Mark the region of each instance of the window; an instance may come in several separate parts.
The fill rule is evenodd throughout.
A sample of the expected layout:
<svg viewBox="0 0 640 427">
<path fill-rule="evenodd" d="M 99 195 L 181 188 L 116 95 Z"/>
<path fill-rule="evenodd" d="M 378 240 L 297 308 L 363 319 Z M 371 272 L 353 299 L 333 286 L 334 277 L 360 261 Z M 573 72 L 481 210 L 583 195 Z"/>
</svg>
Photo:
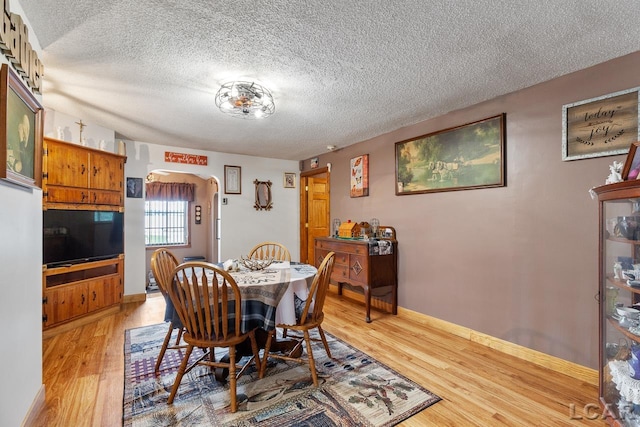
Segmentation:
<svg viewBox="0 0 640 427">
<path fill-rule="evenodd" d="M 146 246 L 166 246 L 187 245 L 189 242 L 189 222 L 188 218 L 189 206 L 189 201 L 175 201 L 158 200 L 154 201 L 145 201 L 145 242 Z"/>
</svg>

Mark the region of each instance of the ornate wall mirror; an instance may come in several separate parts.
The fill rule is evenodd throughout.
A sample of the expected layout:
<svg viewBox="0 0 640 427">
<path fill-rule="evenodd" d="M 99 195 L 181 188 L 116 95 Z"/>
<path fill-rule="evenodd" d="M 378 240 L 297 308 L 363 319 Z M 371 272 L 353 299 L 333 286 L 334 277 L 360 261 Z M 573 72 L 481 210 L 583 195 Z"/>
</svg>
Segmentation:
<svg viewBox="0 0 640 427">
<path fill-rule="evenodd" d="M 271 189 L 272 181 L 262 181 L 254 180 L 255 188 L 255 201 L 254 208 L 257 210 L 270 210 L 272 207 L 272 202 Z"/>
</svg>

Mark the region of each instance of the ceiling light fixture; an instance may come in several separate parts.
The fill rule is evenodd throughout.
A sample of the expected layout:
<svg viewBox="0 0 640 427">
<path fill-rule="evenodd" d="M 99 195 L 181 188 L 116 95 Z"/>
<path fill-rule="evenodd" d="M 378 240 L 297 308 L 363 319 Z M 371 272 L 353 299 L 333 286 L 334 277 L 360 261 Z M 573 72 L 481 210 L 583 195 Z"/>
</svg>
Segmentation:
<svg viewBox="0 0 640 427">
<path fill-rule="evenodd" d="M 244 81 L 237 81 L 223 84 L 215 96 L 215 103 L 220 110 L 235 117 L 247 118 L 251 119 L 268 117 L 275 112 L 275 106 L 273 98 L 269 90 L 257 83 Z"/>
</svg>

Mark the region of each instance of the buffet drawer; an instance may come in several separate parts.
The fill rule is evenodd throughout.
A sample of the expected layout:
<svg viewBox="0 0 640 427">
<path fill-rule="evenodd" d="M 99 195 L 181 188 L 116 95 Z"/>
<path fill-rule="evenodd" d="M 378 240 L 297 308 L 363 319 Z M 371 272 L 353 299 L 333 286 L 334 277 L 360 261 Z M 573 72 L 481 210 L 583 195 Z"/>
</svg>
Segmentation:
<svg viewBox="0 0 640 427">
<path fill-rule="evenodd" d="M 359 254 L 368 254 L 368 245 L 366 242 L 358 241 L 343 242 L 339 241 L 334 241 L 330 242 L 317 240 L 316 243 L 316 248 L 319 248 L 338 253 L 343 253 L 350 254 L 348 253 Z"/>
<path fill-rule="evenodd" d="M 333 271 L 331 277 L 332 281 L 339 282 L 345 282 L 349 280 L 349 269 L 347 265 L 340 265 L 334 264 Z"/>
<path fill-rule="evenodd" d="M 348 267 L 349 265 L 349 254 L 344 253 L 340 252 L 336 252 L 335 258 L 334 265 L 344 266 Z"/>
</svg>

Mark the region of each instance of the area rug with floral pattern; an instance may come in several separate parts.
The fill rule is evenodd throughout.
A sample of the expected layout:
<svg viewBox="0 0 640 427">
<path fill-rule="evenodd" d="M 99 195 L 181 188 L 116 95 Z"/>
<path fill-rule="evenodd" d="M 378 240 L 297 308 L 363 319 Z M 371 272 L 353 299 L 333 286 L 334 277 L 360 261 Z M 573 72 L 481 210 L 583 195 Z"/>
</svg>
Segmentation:
<svg viewBox="0 0 640 427">
<path fill-rule="evenodd" d="M 154 375 L 154 365 L 167 329 L 167 323 L 125 330 L 125 364 L 123 426 L 247 426 L 256 424 L 267 427 L 306 426 L 393 426 L 439 401 L 439 397 L 364 353 L 331 335 L 326 333 L 333 358 L 328 358 L 321 343 L 312 344 L 320 383 L 318 388 L 313 386 L 308 365 L 270 359 L 265 377 L 260 380 L 254 366 L 249 367 L 246 373 L 238 379 L 237 392 L 239 405 L 236 413 L 230 413 L 228 384 L 216 381 L 214 374 L 206 366 L 197 366 L 184 376 L 173 404 L 167 406 L 167 399 L 171 390 L 183 350 L 167 350 L 158 375 Z M 192 358 L 201 355 L 200 350 L 195 350 Z M 220 349 L 221 355 L 227 349 Z"/>
</svg>

